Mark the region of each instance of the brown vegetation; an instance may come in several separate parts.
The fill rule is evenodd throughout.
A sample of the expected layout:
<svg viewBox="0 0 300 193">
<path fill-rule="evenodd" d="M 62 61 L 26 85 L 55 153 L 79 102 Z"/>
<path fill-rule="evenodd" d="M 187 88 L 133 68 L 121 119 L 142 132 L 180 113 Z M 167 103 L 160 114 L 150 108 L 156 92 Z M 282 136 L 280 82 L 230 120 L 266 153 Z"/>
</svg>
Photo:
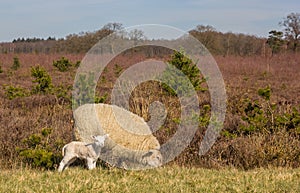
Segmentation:
<svg viewBox="0 0 300 193">
<path fill-rule="evenodd" d="M 245 133 L 241 128 L 248 124 L 242 119 L 244 115 L 245 101 L 258 101 L 262 108 L 268 103 L 259 96 L 257 92 L 259 88 L 271 87 L 271 95 L 270 104 L 276 104 L 275 117 L 284 113 L 291 114 L 293 106 L 299 113 L 300 89 L 300 55 L 291 54 L 276 55 L 271 58 L 260 56 L 243 57 L 237 56 L 216 56 L 215 58 L 224 77 L 228 98 L 228 104 L 226 118 L 222 134 L 208 153 L 203 156 L 198 156 L 199 146 L 205 130 L 205 126 L 201 124 L 191 144 L 174 162 L 179 165 L 192 165 L 212 168 L 230 166 L 247 169 L 258 167 L 279 166 L 300 167 L 300 137 L 299 124 L 294 128 L 282 126 L 282 129 Z M 72 140 L 72 112 L 70 100 L 71 90 L 67 87 L 72 87 L 76 71 L 75 67 L 66 72 L 60 72 L 52 65 L 53 61 L 62 58 L 61 54 L 0 54 L 0 65 L 3 71 L 0 75 L 0 101 L 0 159 L 1 167 L 10 167 L 21 162 L 16 148 L 25 148 L 24 139 L 28 139 L 30 135 L 40 133 L 43 128 L 51 128 L 52 132 L 47 139 L 52 145 L 52 151 L 60 152 L 60 144 L 66 143 Z M 148 112 L 149 104 L 153 101 L 158 100 L 165 104 L 168 110 L 168 117 L 162 129 L 154 133 L 162 144 L 175 133 L 177 123 L 176 119 L 180 113 L 176 97 L 168 96 L 163 93 L 157 83 L 151 81 L 148 85 L 141 85 L 135 89 L 131 99 L 131 110 L 148 120 Z M 31 94 L 9 100 L 4 89 L 6 85 L 18 86 L 30 91 L 34 85 L 30 72 L 30 67 L 37 65 L 44 67 L 51 76 L 54 87 L 62 85 L 69 97 L 63 97 L 57 93 L 39 94 Z M 105 104 L 110 102 L 110 92 L 117 75 L 129 66 L 146 58 L 148 56 L 135 54 L 130 57 L 126 56 L 120 56 L 110 63 L 109 69 L 103 74 L 105 81 L 98 81 L 97 92 L 99 96 L 108 95 Z M 201 107 L 210 103 L 208 93 L 199 93 Z M 75 63 L 83 58 L 83 55 L 77 55 L 65 54 L 64 57 Z M 18 57 L 20 62 L 20 68 L 16 70 L 11 69 L 14 57 Z M 165 62 L 169 57 L 164 57 Z M 117 63 L 119 67 L 115 68 Z"/>
</svg>

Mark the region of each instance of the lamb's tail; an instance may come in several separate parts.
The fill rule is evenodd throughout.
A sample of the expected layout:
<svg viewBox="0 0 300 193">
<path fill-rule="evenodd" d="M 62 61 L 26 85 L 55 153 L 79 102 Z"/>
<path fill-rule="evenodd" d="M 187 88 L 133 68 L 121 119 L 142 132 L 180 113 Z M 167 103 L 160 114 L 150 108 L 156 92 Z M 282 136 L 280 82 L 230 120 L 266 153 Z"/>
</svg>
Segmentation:
<svg viewBox="0 0 300 193">
<path fill-rule="evenodd" d="M 62 149 L 62 156 L 66 155 L 65 154 L 65 150 L 67 146 L 66 144 Z"/>
</svg>

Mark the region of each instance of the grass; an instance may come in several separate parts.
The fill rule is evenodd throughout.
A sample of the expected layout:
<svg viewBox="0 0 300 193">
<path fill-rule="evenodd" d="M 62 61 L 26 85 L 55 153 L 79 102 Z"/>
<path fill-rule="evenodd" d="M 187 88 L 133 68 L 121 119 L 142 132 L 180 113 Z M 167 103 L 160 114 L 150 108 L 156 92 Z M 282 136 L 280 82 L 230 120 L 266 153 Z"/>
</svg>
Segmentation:
<svg viewBox="0 0 300 193">
<path fill-rule="evenodd" d="M 240 171 L 236 169 L 228 169 L 214 170 L 199 168 L 183 168 L 176 166 L 169 166 L 156 169 L 140 171 L 126 171 L 118 169 L 104 169 L 98 168 L 92 171 L 77 167 L 70 168 L 62 173 L 55 171 L 44 171 L 29 169 L 24 169 L 4 170 L 0 172 L 0 192 L 93 192 L 300 192 L 300 186 L 299 182 L 300 176 L 300 169 L 277 168 L 261 169 L 257 169 L 246 171 Z"/>
</svg>

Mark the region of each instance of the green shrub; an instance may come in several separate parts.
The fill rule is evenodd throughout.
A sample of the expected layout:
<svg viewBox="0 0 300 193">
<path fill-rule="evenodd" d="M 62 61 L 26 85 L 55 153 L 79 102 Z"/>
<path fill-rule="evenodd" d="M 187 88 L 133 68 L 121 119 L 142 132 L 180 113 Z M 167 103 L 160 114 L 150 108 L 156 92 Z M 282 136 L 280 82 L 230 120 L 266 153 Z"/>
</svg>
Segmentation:
<svg viewBox="0 0 300 193">
<path fill-rule="evenodd" d="M 264 88 L 262 88 L 258 90 L 258 95 L 262 97 L 267 101 L 270 101 L 271 93 L 271 89 L 268 87 Z"/>
<path fill-rule="evenodd" d="M 73 66 L 76 68 L 78 68 L 80 66 L 81 62 L 82 61 L 76 61 L 76 64 L 75 62 Z"/>
<path fill-rule="evenodd" d="M 162 87 L 169 93 L 172 95 L 180 94 L 190 94 L 187 92 L 191 90 L 200 91 L 204 91 L 208 89 L 201 87 L 201 84 L 207 80 L 201 76 L 200 71 L 197 67 L 195 63 L 187 56 L 185 54 L 183 51 L 175 51 L 171 58 L 168 62 L 171 66 L 167 66 L 161 78 L 163 81 Z"/>
<path fill-rule="evenodd" d="M 24 163 L 28 164 L 33 167 L 35 167 L 47 169 L 55 169 L 55 168 L 61 159 L 62 157 L 60 151 L 63 145 L 62 141 L 58 140 L 52 144 L 50 144 L 51 140 L 50 141 L 50 136 L 52 132 L 52 128 L 43 128 L 40 133 L 31 135 L 27 138 L 22 141 L 22 143 L 24 147 L 20 148 L 21 147 L 17 147 L 16 150 Z"/>
<path fill-rule="evenodd" d="M 103 96 L 99 97 L 95 96 L 95 98 L 94 102 L 97 103 L 104 103 L 107 99 L 108 95 L 106 92 Z"/>
<path fill-rule="evenodd" d="M 69 103 L 70 103 L 71 99 L 71 97 L 69 93 L 69 92 L 72 88 L 72 86 L 68 86 L 58 85 L 60 86 L 53 87 L 52 91 L 52 95 L 53 94 L 61 101 L 65 101 Z"/>
<path fill-rule="evenodd" d="M 297 134 L 300 134 L 300 113 L 295 107 L 293 108 L 292 108 L 291 112 L 288 112 L 284 113 L 281 115 L 276 116 L 275 120 L 276 122 L 276 126 L 283 129 L 294 132 L 293 131 Z"/>
<path fill-rule="evenodd" d="M 32 81 L 35 83 L 37 83 L 37 85 L 33 88 L 32 92 L 35 93 L 49 93 L 53 87 L 52 82 L 52 80 L 50 76 L 46 71 L 45 69 L 39 66 L 36 66 L 31 68 L 31 76 L 36 79 Z"/>
<path fill-rule="evenodd" d="M 28 92 L 23 88 L 17 86 L 7 85 L 9 86 L 5 85 L 4 88 L 6 97 L 11 100 L 18 97 L 23 97 L 28 96 Z"/>
<path fill-rule="evenodd" d="M 53 61 L 53 66 L 56 67 L 59 71 L 64 72 L 69 70 L 69 68 L 73 66 L 73 65 L 67 58 L 63 57 L 62 58 L 56 61 Z M 74 64 L 79 66 L 80 65 L 80 61 L 79 63 L 77 62 L 78 63 Z"/>
<path fill-rule="evenodd" d="M 241 114 L 243 115 L 241 117 L 245 124 L 241 125 L 240 130 L 236 132 L 243 135 L 249 135 L 255 133 L 266 133 L 268 134 L 278 132 L 278 131 L 283 132 L 293 132 L 300 135 L 300 115 L 299 111 L 295 107 L 283 112 L 278 109 L 285 107 L 283 106 L 279 106 L 276 104 L 271 103 L 270 98 L 271 100 L 271 89 L 268 87 L 258 89 L 258 95 L 264 100 L 257 100 L 253 101 L 249 99 L 244 100 L 244 103 Z"/>
<path fill-rule="evenodd" d="M 203 106 L 200 110 L 199 122 L 199 126 L 206 127 L 209 125 L 210 119 L 211 106 L 207 104 L 205 105 L 203 105 Z"/>
<path fill-rule="evenodd" d="M 94 73 L 91 73 L 87 74 L 79 74 L 79 78 L 78 79 L 75 83 L 74 85 L 74 89 L 72 101 L 73 108 L 77 108 L 77 107 L 87 103 L 93 103 L 98 100 L 95 96 L 95 91 L 94 87 L 96 86 L 94 75 Z"/>
<path fill-rule="evenodd" d="M 116 64 L 114 66 L 114 72 L 116 76 L 119 76 L 123 70 L 123 69 L 120 65 Z"/>
<path fill-rule="evenodd" d="M 246 100 L 246 106 L 245 106 L 242 118 L 242 120 L 246 122 L 246 124 L 241 126 L 241 133 L 244 134 L 248 135 L 254 133 L 254 132 L 258 132 L 269 131 L 269 129 L 268 127 L 270 119 L 269 118 L 266 114 L 266 112 L 262 105 L 260 105 L 258 101 L 256 101 Z"/>
<path fill-rule="evenodd" d="M 22 150 L 19 155 L 22 157 L 23 157 L 24 161 L 29 164 L 33 167 L 42 167 L 47 169 L 51 169 L 53 166 L 53 153 L 48 151 L 44 149 L 28 149 L 26 150 Z"/>
<path fill-rule="evenodd" d="M 20 68 L 21 65 L 18 57 L 14 57 L 13 60 L 13 65 L 11 67 L 12 70 L 16 70 Z"/>
<path fill-rule="evenodd" d="M 242 133 L 246 134 L 250 134 L 255 132 L 266 133 L 273 133 L 276 129 L 277 131 L 276 124 L 274 119 L 276 108 L 277 108 L 276 104 L 271 104 L 270 100 L 271 98 L 271 91 L 270 87 L 265 87 L 267 88 L 262 88 L 258 89 L 257 94 L 264 100 L 260 103 L 259 100 L 252 101 L 248 99 L 245 101 L 246 105 L 242 113 L 243 114 L 242 118 L 246 123 L 247 124 L 241 126 L 242 132 Z"/>
</svg>

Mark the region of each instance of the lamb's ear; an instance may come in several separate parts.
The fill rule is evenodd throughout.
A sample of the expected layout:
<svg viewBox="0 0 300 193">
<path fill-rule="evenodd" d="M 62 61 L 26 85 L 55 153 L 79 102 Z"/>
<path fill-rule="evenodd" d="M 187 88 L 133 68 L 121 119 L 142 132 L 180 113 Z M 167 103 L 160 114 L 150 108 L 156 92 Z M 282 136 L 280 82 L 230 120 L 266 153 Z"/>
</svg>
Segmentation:
<svg viewBox="0 0 300 193">
<path fill-rule="evenodd" d="M 96 136 L 95 135 L 91 135 L 92 140 L 93 139 L 96 139 Z"/>
<path fill-rule="evenodd" d="M 109 136 L 109 134 L 107 134 L 106 133 L 105 138 L 108 138 Z"/>
</svg>

